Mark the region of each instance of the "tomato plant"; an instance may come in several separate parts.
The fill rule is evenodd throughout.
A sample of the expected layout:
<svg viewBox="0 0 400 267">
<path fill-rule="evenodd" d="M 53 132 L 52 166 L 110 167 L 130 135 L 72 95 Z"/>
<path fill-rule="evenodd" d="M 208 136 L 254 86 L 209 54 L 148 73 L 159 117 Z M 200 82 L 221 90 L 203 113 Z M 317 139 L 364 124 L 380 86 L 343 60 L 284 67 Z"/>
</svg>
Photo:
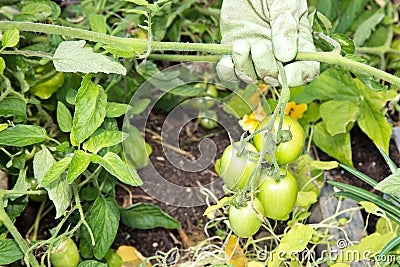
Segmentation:
<svg viewBox="0 0 400 267">
<path fill-rule="evenodd" d="M 77 247 L 74 241 L 70 238 L 68 238 L 60 243 L 50 254 L 50 260 L 53 266 L 56 267 L 75 267 L 78 265 L 80 256 L 79 257 L 79 252 Z"/>
<path fill-rule="evenodd" d="M 241 144 L 240 142 L 235 142 L 227 147 L 224 151 L 221 158 L 220 165 L 220 175 L 223 180 L 227 186 L 231 189 L 242 189 L 245 185 L 250 175 L 255 168 L 257 164 L 257 158 L 255 155 L 257 152 L 256 148 L 250 143 L 246 143 L 243 145 L 244 149 L 240 150 Z M 259 176 L 256 173 L 253 181 L 256 182 Z"/>
<path fill-rule="evenodd" d="M 304 147 L 305 142 L 305 138 L 304 133 L 302 126 L 298 122 L 298 121 L 289 116 L 285 115 L 283 119 L 282 127 L 282 131 L 290 131 L 291 139 L 287 141 L 279 143 L 274 154 L 278 164 L 286 164 L 291 162 L 297 158 L 301 153 Z M 255 135 L 253 139 L 254 144 L 258 151 L 262 149 L 264 142 L 263 132 L 262 132 Z M 257 130 L 262 128 L 266 126 L 273 116 L 269 116 L 260 122 L 257 128 Z M 279 115 L 274 122 L 273 130 L 275 134 L 278 130 L 279 124 Z"/>
<path fill-rule="evenodd" d="M 264 210 L 263 205 L 258 198 L 254 198 L 253 201 L 247 201 L 244 206 L 237 207 L 232 204 L 229 209 L 229 219 L 230 225 L 234 233 L 240 237 L 245 238 L 251 237 L 253 235 L 258 231 L 261 226 L 263 221 L 260 217 L 264 214 Z"/>
<path fill-rule="evenodd" d="M 296 180 L 291 172 L 282 168 L 280 170 L 280 175 L 285 175 L 278 180 L 280 181 L 276 181 L 274 177 L 268 176 L 262 178 L 264 179 L 261 183 L 258 189 L 259 190 L 258 197 L 262 203 L 264 207 L 264 215 L 269 218 L 277 220 L 284 220 L 288 219 L 288 214 L 292 211 L 297 199 L 297 192 L 298 192 Z"/>
</svg>

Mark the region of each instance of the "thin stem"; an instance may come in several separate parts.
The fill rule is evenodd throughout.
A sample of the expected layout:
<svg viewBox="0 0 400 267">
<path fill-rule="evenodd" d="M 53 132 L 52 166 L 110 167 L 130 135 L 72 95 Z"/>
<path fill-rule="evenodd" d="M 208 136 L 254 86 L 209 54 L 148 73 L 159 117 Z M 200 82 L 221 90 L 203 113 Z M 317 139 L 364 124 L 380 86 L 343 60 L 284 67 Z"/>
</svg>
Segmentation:
<svg viewBox="0 0 400 267">
<path fill-rule="evenodd" d="M 45 190 L 29 190 L 25 191 L 21 190 L 1 190 L 1 195 L 41 195 L 47 193 Z"/>
<path fill-rule="evenodd" d="M 1 51 L 0 55 L 1 54 L 12 55 L 20 55 L 30 57 L 40 57 L 44 58 L 51 59 L 53 55 L 52 54 L 39 51 L 27 51 L 17 50 L 17 49 L 13 51 L 5 50 Z"/>
<path fill-rule="evenodd" d="M 0 193 L 0 221 L 2 221 L 4 225 L 14 238 L 20 249 L 26 257 L 26 260 L 27 258 L 29 264 L 32 264 L 32 266 L 36 267 L 40 266 L 33 254 L 28 252 L 28 246 L 23 238 L 20 234 L 17 228 L 16 228 L 4 209 L 3 200 L 4 194 L 2 190 Z"/>
<path fill-rule="evenodd" d="M 315 61 L 324 62 L 324 63 L 341 65 L 342 66 L 347 67 L 353 71 L 368 75 L 377 77 L 388 82 L 392 84 L 400 87 L 400 78 L 368 65 L 346 58 L 338 54 L 331 52 L 299 52 L 296 57 L 296 60 Z"/>
<path fill-rule="evenodd" d="M 40 223 L 41 218 L 43 213 L 44 207 L 45 209 L 46 199 L 44 202 L 43 200 L 39 208 L 35 219 L 33 232 L 31 238 L 32 241 L 36 241 L 37 239 Z"/>
<path fill-rule="evenodd" d="M 92 231 L 90 227 L 85 218 L 84 212 L 82 208 L 80 200 L 79 195 L 77 188 L 77 187 L 73 182 L 72 187 L 74 193 L 75 201 L 75 205 L 77 208 L 81 217 L 80 220 L 82 223 L 87 229 L 91 239 L 92 246 L 95 246 L 95 239 Z"/>
</svg>

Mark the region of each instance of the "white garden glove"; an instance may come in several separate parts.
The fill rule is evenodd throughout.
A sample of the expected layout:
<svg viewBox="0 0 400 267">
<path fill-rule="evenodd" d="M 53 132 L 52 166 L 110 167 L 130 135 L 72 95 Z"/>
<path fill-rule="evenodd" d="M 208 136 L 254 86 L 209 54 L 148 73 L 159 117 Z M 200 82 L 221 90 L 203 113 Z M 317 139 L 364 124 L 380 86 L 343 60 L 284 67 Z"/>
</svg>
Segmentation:
<svg viewBox="0 0 400 267">
<path fill-rule="evenodd" d="M 255 82 L 259 76 L 268 85 L 278 86 L 278 70 L 276 61 L 283 62 L 289 87 L 299 86 L 311 81 L 319 74 L 319 63 L 312 61 L 298 61 L 292 62 L 298 51 L 307 52 L 312 52 L 316 51 L 313 41 L 309 22 L 307 18 L 307 0 L 224 0 L 221 9 L 220 27 L 222 38 L 221 44 L 232 45 L 232 56 L 223 56 L 217 66 L 217 71 L 220 78 L 226 81 L 236 81 L 240 79 L 248 83 Z"/>
</svg>

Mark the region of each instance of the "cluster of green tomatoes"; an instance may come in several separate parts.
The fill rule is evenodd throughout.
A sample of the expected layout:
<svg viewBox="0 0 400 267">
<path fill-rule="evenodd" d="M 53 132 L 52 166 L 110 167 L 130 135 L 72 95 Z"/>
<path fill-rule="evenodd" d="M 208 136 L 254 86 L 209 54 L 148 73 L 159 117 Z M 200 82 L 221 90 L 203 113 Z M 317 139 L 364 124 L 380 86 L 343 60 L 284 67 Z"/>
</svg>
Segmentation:
<svg viewBox="0 0 400 267">
<path fill-rule="evenodd" d="M 250 199 L 238 200 L 232 201 L 229 208 L 229 220 L 231 228 L 236 235 L 245 238 L 247 238 L 255 234 L 261 226 L 265 217 L 277 220 L 287 220 L 296 202 L 298 189 L 296 181 L 292 173 L 285 166 L 299 157 L 304 147 L 305 139 L 304 131 L 298 121 L 289 116 L 284 115 L 281 132 L 289 133 L 290 138 L 278 143 L 274 155 L 280 169 L 274 171 L 274 167 L 266 168 L 262 167 L 257 169 L 257 163 L 264 145 L 268 144 L 267 138 L 263 131 L 256 131 L 262 129 L 271 121 L 272 116 L 267 117 L 259 123 L 253 137 L 252 142 L 236 142 L 226 147 L 219 162 L 216 163 L 216 168 L 227 187 L 233 191 L 238 192 L 237 196 L 243 195 L 243 191 L 251 191 Z M 273 125 L 272 132 L 277 133 L 279 125 L 279 115 Z M 263 161 L 271 162 L 271 156 L 266 155 Z M 249 179 L 252 186 L 246 186 Z"/>
</svg>

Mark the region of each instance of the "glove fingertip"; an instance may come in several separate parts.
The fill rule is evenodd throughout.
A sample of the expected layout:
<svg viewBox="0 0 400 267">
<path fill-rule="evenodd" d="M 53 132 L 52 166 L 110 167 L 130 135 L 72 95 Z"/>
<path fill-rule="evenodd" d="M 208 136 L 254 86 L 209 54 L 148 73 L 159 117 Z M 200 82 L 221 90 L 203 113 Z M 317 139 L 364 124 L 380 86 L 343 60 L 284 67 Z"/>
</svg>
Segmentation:
<svg viewBox="0 0 400 267">
<path fill-rule="evenodd" d="M 235 73 L 234 66 L 234 64 L 231 56 L 225 55 L 227 56 L 223 56 L 217 64 L 216 69 L 216 71 L 219 77 L 222 81 L 235 82 L 237 82 L 239 80 Z"/>
</svg>

